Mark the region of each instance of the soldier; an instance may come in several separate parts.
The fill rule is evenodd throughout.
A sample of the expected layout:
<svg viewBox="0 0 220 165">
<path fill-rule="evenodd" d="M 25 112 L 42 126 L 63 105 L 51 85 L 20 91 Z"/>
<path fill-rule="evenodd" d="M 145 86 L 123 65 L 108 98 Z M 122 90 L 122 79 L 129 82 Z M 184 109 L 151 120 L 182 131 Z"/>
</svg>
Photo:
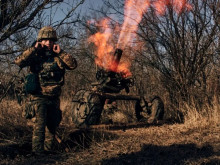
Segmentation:
<svg viewBox="0 0 220 165">
<path fill-rule="evenodd" d="M 36 44 L 32 47 L 28 49 L 15 59 L 15 63 L 21 68 L 29 66 L 30 74 L 27 75 L 25 79 L 25 90 L 28 95 L 28 101 L 25 105 L 25 114 L 26 118 L 31 118 L 34 123 L 33 129 L 32 144 L 32 151 L 35 153 L 44 153 L 53 150 L 53 146 L 55 135 L 56 129 L 59 125 L 61 121 L 62 115 L 60 108 L 60 101 L 59 97 L 61 93 L 61 87 L 64 83 L 64 79 L 65 69 L 71 70 L 76 68 L 77 66 L 76 60 L 70 55 L 61 49 L 59 45 L 55 43 L 57 40 L 56 31 L 51 27 L 43 27 L 39 32 L 37 38 Z"/>
</svg>

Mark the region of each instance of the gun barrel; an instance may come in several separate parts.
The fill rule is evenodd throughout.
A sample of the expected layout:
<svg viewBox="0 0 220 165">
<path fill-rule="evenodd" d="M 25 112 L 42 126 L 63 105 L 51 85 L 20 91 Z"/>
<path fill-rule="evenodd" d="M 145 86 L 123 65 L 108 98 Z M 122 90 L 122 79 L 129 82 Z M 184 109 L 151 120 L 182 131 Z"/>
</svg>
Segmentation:
<svg viewBox="0 0 220 165">
<path fill-rule="evenodd" d="M 122 50 L 117 48 L 114 54 L 113 58 L 114 66 L 115 68 L 113 70 L 117 71 L 117 68 L 119 64 L 123 51 Z"/>
</svg>

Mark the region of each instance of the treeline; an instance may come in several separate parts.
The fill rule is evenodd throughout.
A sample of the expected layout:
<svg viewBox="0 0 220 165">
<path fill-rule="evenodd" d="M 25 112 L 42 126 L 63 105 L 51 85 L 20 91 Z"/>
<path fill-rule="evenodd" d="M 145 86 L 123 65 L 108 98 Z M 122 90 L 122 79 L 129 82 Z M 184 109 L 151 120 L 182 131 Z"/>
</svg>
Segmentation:
<svg viewBox="0 0 220 165">
<path fill-rule="evenodd" d="M 178 109 L 183 104 L 195 105 L 198 110 L 207 105 L 212 105 L 214 99 L 218 99 L 220 91 L 219 78 L 220 22 L 220 0 L 188 0 L 192 6 L 192 10 L 183 10 L 179 13 L 175 12 L 173 6 L 168 6 L 163 15 L 158 15 L 154 8 L 150 7 L 143 17 L 138 29 L 137 34 L 136 45 L 141 45 L 136 49 L 128 48 L 131 57 L 133 56 L 131 69 L 132 75 L 135 81 L 135 85 L 131 89 L 131 94 L 143 95 L 149 98 L 154 95 L 159 95 L 164 101 L 167 107 Z M 117 20 L 112 19 L 112 28 L 114 28 L 115 21 L 119 21 L 123 14 L 123 0 L 112 1 L 104 0 L 104 4 L 102 8 L 91 11 L 89 15 L 82 16 L 74 10 L 84 1 L 78 1 L 68 5 L 72 7 L 62 21 L 56 23 L 44 20 L 46 8 L 52 11 L 57 7 L 61 7 L 62 1 L 30 1 L 24 2 L 19 0 L 11 2 L 7 1 L 1 1 L 1 8 L 0 19 L 9 21 L 2 23 L 0 29 L 0 39 L 1 44 L 0 53 L 1 65 L 0 72 L 9 77 L 8 72 L 16 74 L 18 68 L 11 64 L 15 56 L 30 46 L 35 39 L 37 31 L 43 26 L 47 25 L 54 26 L 57 30 L 61 47 L 73 55 L 78 60 L 78 69 L 66 73 L 66 82 L 63 92 L 63 97 L 68 98 L 78 90 L 84 88 L 88 89 L 91 88 L 91 83 L 95 81 L 96 67 L 94 62 L 95 54 L 95 48 L 93 44 L 87 42 L 88 37 L 101 29 L 95 24 L 88 24 L 88 20 L 98 21 L 100 17 L 105 17 L 112 13 L 119 15 Z M 1 83 L 7 85 L 9 78 L 1 78 Z M 20 15 L 7 17 L 9 13 Z"/>
</svg>

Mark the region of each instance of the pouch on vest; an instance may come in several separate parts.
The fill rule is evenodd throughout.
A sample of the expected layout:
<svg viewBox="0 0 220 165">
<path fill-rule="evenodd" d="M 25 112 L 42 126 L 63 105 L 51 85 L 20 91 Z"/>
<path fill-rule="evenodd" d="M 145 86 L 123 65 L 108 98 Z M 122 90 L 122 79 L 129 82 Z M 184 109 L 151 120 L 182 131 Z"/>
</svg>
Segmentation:
<svg viewBox="0 0 220 165">
<path fill-rule="evenodd" d="M 32 74 L 28 74 L 25 78 L 25 83 L 24 88 L 26 93 L 29 94 L 37 94 L 39 93 L 41 88 L 40 87 L 38 75 L 36 74 L 30 73 Z"/>
<path fill-rule="evenodd" d="M 43 65 L 43 69 L 39 75 L 39 79 L 41 86 L 60 85 L 62 86 L 64 83 L 64 78 L 65 70 L 60 69 L 58 65 L 57 64 L 57 63 L 52 62 L 54 63 L 46 63 Z"/>
<path fill-rule="evenodd" d="M 29 104 L 31 103 L 26 103 L 25 106 L 24 110 L 23 108 L 22 116 L 23 116 L 27 119 L 31 119 L 36 116 L 35 115 L 36 112 L 34 108 L 34 105 Z"/>
<path fill-rule="evenodd" d="M 36 111 L 37 109 L 36 108 L 37 104 L 33 102 L 30 102 L 30 101 L 26 103 L 23 108 L 22 116 L 26 118 L 27 119 L 31 119 L 36 116 Z"/>
</svg>

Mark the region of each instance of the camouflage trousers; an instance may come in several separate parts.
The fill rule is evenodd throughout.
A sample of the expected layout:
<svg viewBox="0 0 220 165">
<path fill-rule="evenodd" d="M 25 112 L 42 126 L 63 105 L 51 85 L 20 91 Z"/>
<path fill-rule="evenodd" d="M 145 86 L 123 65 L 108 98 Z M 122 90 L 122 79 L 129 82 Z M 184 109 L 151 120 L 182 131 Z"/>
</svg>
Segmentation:
<svg viewBox="0 0 220 165">
<path fill-rule="evenodd" d="M 60 109 L 60 101 L 58 97 L 54 98 L 46 97 L 33 97 L 31 100 L 33 106 L 35 111 L 35 115 L 32 119 L 33 123 L 33 127 L 32 146 L 32 151 L 35 152 L 40 152 L 53 150 L 54 143 L 56 130 L 60 123 L 62 118 L 62 113 Z"/>
</svg>

